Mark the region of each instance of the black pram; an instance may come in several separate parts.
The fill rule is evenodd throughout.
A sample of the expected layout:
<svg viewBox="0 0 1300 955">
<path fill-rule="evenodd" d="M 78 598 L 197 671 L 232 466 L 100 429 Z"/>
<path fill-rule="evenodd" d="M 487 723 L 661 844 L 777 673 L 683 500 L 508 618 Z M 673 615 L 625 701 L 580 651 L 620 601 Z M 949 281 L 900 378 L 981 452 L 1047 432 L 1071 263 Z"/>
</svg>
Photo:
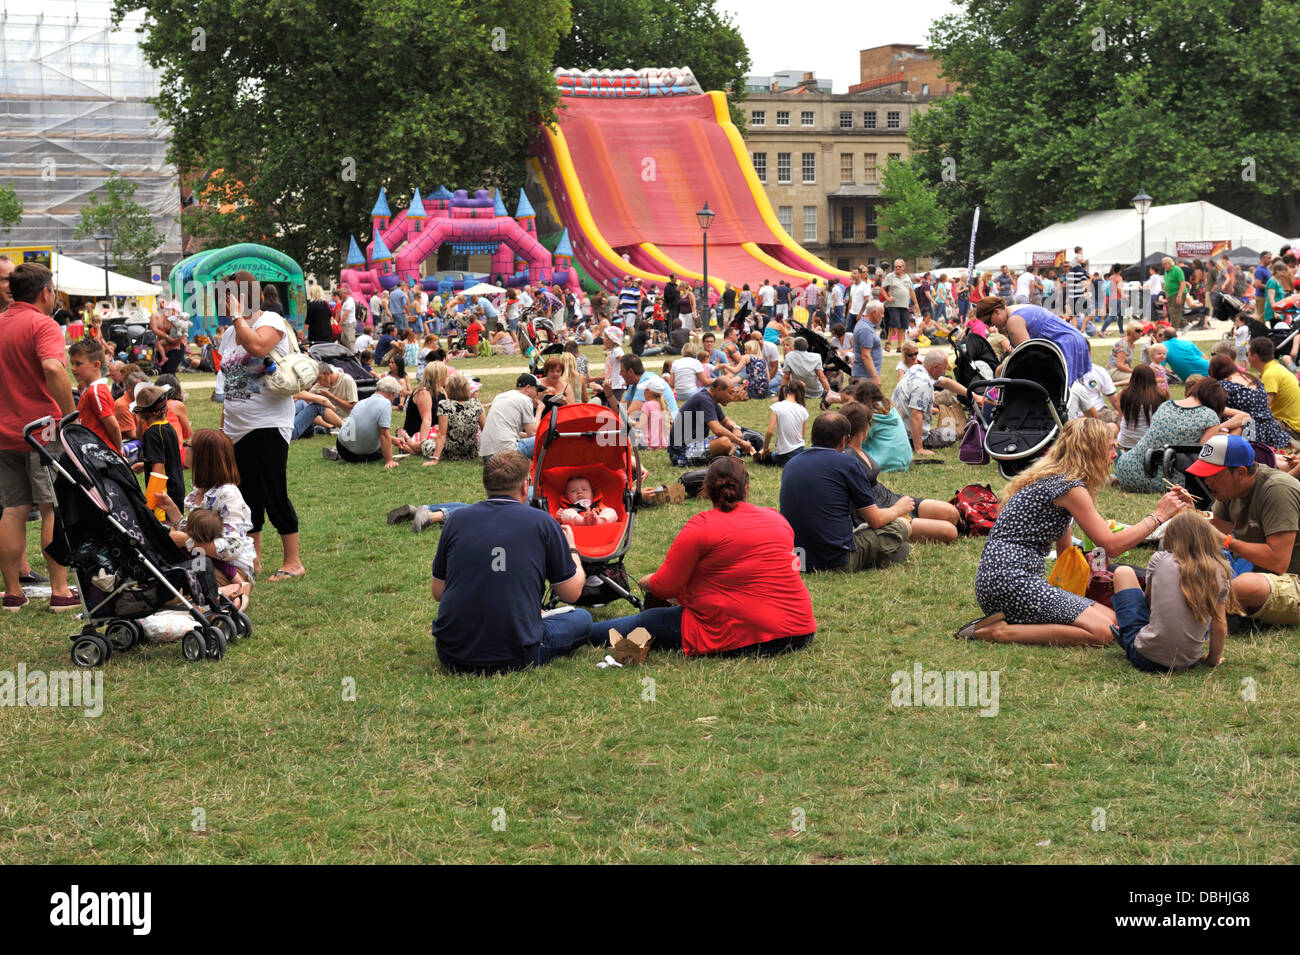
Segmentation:
<svg viewBox="0 0 1300 955">
<path fill-rule="evenodd" d="M 973 381 L 967 388 L 972 392 L 982 392 L 992 387 L 999 387 L 998 400 L 985 436 L 984 447 L 989 456 L 997 462 L 999 473 L 1008 479 L 1026 468 L 1054 442 L 1060 434 L 1067 411 L 1069 376 L 1065 355 L 1054 342 L 1044 339 L 1030 339 L 1019 346 L 1009 355 L 1000 377 Z"/>
</svg>

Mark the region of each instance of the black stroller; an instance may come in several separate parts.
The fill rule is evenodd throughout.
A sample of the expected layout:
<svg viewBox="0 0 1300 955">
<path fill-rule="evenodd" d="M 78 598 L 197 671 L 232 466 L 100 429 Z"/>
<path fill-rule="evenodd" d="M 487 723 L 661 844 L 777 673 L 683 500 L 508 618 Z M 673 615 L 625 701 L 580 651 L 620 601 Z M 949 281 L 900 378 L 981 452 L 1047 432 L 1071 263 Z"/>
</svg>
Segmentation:
<svg viewBox="0 0 1300 955">
<path fill-rule="evenodd" d="M 352 378 L 356 384 L 358 393 L 358 400 L 362 400 L 374 394 L 378 380 L 375 375 L 366 371 L 354 354 L 345 347 L 335 342 L 321 342 L 311 346 L 308 351 L 308 356 L 314 360 L 326 362 L 342 373 Z"/>
<path fill-rule="evenodd" d="M 72 661 L 80 667 L 99 667 L 115 652 L 127 651 L 147 636 L 140 620 L 176 603 L 193 617 L 196 626 L 181 638 L 185 660 L 221 659 L 229 642 L 252 635 L 251 620 L 219 591 L 213 565 L 206 556 L 190 557 L 178 547 L 147 504 L 137 480 L 124 459 L 87 428 L 75 423 L 76 412 L 64 418 L 57 434 L 64 456 L 57 461 L 35 435 L 54 431 L 55 420 L 48 416 L 24 427 L 24 438 L 52 473 L 55 493 L 55 533 L 47 552 L 50 558 L 75 570 L 86 626 L 72 637 Z"/>
<path fill-rule="evenodd" d="M 967 390 L 978 393 L 993 387 L 999 387 L 998 400 L 985 436 L 984 449 L 995 462 L 1002 477 L 1008 479 L 1028 467 L 1060 434 L 1067 411 L 1069 376 L 1065 356 L 1055 343 L 1045 339 L 1030 339 L 1016 348 L 1008 357 L 1001 377 L 972 381 Z"/>
<path fill-rule="evenodd" d="M 993 379 L 998 363 L 996 353 L 985 337 L 971 331 L 966 331 L 958 338 L 950 336 L 950 342 L 955 352 L 954 378 L 964 387 L 969 388 L 974 381 Z"/>
<path fill-rule="evenodd" d="M 1203 511 L 1211 508 L 1215 500 L 1213 494 L 1202 478 L 1188 472 L 1188 468 L 1199 459 L 1203 444 L 1175 445 L 1149 448 L 1144 454 L 1143 467 L 1148 478 L 1163 477 L 1173 482 L 1183 484 L 1195 499 L 1195 508 Z M 1258 441 L 1250 441 L 1254 450 L 1256 463 L 1276 467 L 1276 452 L 1268 445 Z"/>
<path fill-rule="evenodd" d="M 808 344 L 808 350 L 821 357 L 824 369 L 828 376 L 835 372 L 852 375 L 852 366 L 845 361 L 823 336 L 791 318 L 790 323 L 794 329 L 794 337 L 804 339 Z"/>
</svg>

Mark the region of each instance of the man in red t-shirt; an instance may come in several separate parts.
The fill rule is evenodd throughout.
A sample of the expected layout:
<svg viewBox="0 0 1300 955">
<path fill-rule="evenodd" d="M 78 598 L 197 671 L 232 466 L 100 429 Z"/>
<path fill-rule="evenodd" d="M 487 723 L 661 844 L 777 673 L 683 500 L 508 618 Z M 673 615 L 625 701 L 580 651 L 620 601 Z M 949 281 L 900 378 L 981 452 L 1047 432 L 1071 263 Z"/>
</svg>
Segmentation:
<svg viewBox="0 0 1300 955">
<path fill-rule="evenodd" d="M 53 532 L 53 488 L 36 452 L 32 452 L 22 437 L 23 426 L 36 419 L 70 413 L 73 409 L 71 385 L 66 372 L 63 330 L 50 317 L 56 302 L 51 271 L 35 263 L 23 263 L 9 275 L 9 293 L 13 301 L 0 316 L 0 540 L 0 563 L 5 589 L 2 609 L 16 612 L 29 602 L 21 590 L 20 570 L 26 545 L 25 523 L 32 504 L 37 504 L 42 520 L 41 547 L 50 544 Z M 66 568 L 48 560 L 51 593 L 49 609 L 54 612 L 76 609 L 81 604 L 68 590 Z"/>
</svg>

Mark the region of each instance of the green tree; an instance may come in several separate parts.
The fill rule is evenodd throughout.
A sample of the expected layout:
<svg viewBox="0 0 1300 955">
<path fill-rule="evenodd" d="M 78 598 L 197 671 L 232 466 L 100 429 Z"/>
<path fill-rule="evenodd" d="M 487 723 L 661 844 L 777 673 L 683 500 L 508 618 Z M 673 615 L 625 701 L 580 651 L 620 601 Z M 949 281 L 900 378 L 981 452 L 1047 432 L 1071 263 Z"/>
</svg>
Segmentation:
<svg viewBox="0 0 1300 955">
<path fill-rule="evenodd" d="M 370 230 L 369 212 L 382 185 L 395 213 L 409 200 L 413 188 L 500 186 L 509 194 L 522 182 L 527 143 L 538 122 L 550 118 L 558 97 L 552 73 L 556 44 L 570 29 L 567 0 L 201 0 L 181 5 L 166 0 L 116 0 L 116 14 L 141 7 L 145 14 L 143 48 L 149 61 L 163 72 L 157 108 L 173 130 L 170 158 L 186 176 L 210 172 L 198 194 L 227 204 L 226 212 L 188 211 L 189 224 L 223 241 L 265 241 L 323 276 L 337 271 L 350 233 L 363 241 Z"/>
<path fill-rule="evenodd" d="M 748 49 L 733 19 L 717 10 L 713 0 L 622 0 L 616 4 L 603 0 L 572 0 L 573 29 L 561 42 L 555 54 L 556 67 L 579 69 L 637 69 L 674 66 L 689 66 L 704 90 L 728 90 L 733 121 L 743 129 L 743 117 L 737 106 L 744 96 L 744 80 L 751 67 Z"/>
<path fill-rule="evenodd" d="M 7 232 L 22 221 L 23 205 L 12 184 L 2 183 L 0 187 L 0 230 Z"/>
<path fill-rule="evenodd" d="M 934 255 L 945 243 L 951 215 L 940 203 L 936 189 L 925 182 L 913 161 L 894 160 L 887 162 L 882 173 L 881 192 L 882 206 L 878 215 L 880 234 L 878 245 L 897 257 L 913 260 Z"/>
<path fill-rule="evenodd" d="M 133 199 L 137 184 L 114 175 L 107 180 L 103 195 L 92 194 L 87 204 L 80 208 L 80 219 L 74 234 L 75 239 L 93 238 L 96 234 L 106 231 L 116 236 L 112 251 L 114 269 L 140 272 L 147 268 L 154 253 L 166 237 L 153 224 L 149 211 Z"/>
<path fill-rule="evenodd" d="M 962 93 L 933 105 L 911 128 L 913 151 L 926 179 L 939 184 L 940 200 L 959 222 L 969 223 L 974 204 L 983 204 L 980 252 L 988 252 L 1047 225 L 1093 210 L 1123 208 L 1142 185 L 1162 204 L 1204 199 L 1286 234 L 1300 232 L 1300 153 L 1290 132 L 1291 91 L 1300 88 L 1300 37 L 1294 29 L 1294 4 L 1287 0 L 1151 0 L 1138 6 L 1126 0 L 965 0 L 962 10 L 935 23 L 929 43 Z M 964 261 L 968 235 L 955 234 L 943 251 Z"/>
</svg>

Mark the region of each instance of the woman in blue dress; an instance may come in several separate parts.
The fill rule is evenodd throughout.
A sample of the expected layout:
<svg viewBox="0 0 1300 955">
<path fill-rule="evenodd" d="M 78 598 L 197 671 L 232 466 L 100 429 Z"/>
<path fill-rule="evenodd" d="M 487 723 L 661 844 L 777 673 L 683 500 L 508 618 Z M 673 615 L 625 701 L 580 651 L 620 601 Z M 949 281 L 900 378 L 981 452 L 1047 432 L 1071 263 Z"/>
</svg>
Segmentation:
<svg viewBox="0 0 1300 955">
<path fill-rule="evenodd" d="M 1047 309 L 1040 306 L 1025 304 L 1008 306 L 1001 297 L 989 296 L 980 300 L 975 309 L 976 317 L 1005 334 L 1013 349 L 1032 338 L 1048 339 L 1060 348 L 1066 359 L 1070 385 L 1081 378 L 1092 368 L 1093 360 L 1088 340 L 1081 332 Z"/>
</svg>

